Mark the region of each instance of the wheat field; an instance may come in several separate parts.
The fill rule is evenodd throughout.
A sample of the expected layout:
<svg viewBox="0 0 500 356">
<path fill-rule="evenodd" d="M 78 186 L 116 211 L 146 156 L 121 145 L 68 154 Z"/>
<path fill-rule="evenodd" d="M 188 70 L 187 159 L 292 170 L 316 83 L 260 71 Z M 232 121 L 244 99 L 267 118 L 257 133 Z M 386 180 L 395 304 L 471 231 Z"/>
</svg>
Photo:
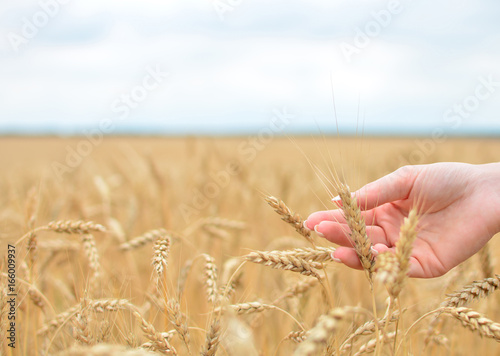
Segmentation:
<svg viewBox="0 0 500 356">
<path fill-rule="evenodd" d="M 314 211 L 335 208 L 318 172 L 333 167 L 352 191 L 408 163 L 428 163 L 444 161 L 479 163 L 500 162 L 500 141 L 491 139 L 447 139 L 438 143 L 416 138 L 305 137 L 159 138 L 109 137 L 95 144 L 79 138 L 5 138 L 0 139 L 0 163 L 4 170 L 0 178 L 1 327 L 2 355 L 144 355 L 148 354 L 209 355 L 439 355 L 500 354 L 500 314 L 496 258 L 500 249 L 494 238 L 484 250 L 444 276 L 427 280 L 407 280 L 401 290 L 386 288 L 392 269 L 368 264 L 369 274 L 332 262 L 329 253 L 336 247 L 302 228 L 301 221 Z M 15 246 L 15 348 L 9 347 L 9 339 L 8 246 Z M 404 231 L 414 232 L 410 216 Z M 389 257 L 378 264 L 389 266 L 395 262 Z M 86 155 L 73 155 L 78 149 Z"/>
</svg>

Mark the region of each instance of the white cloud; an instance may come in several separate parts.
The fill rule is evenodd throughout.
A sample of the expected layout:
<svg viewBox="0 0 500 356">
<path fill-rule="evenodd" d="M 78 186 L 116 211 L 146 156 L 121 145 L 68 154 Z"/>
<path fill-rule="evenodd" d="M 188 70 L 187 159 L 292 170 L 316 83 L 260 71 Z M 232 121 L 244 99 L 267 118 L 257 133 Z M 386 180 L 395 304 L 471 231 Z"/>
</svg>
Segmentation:
<svg viewBox="0 0 500 356">
<path fill-rule="evenodd" d="M 431 126 L 441 122 L 444 110 L 473 91 L 478 75 L 494 74 L 500 81 L 500 57 L 498 23 L 492 15 L 500 6 L 482 1 L 410 2 L 402 0 L 403 12 L 392 16 L 390 24 L 347 62 L 340 48 L 341 43 L 353 43 L 357 28 L 363 30 L 368 22 L 373 21 L 373 13 L 387 9 L 387 1 L 337 1 L 316 0 L 307 2 L 267 1 L 244 1 L 221 20 L 209 1 L 127 1 L 104 0 L 71 1 L 17 53 L 11 50 L 4 36 L 10 31 L 20 31 L 23 15 L 28 18 L 41 9 L 37 1 L 4 1 L 0 6 L 0 20 L 8 18 L 1 27 L 0 96 L 3 100 L 0 127 L 14 123 L 36 123 L 53 127 L 59 123 L 93 124 L 103 117 L 113 115 L 110 106 L 113 101 L 140 83 L 148 66 L 159 65 L 172 74 L 130 117 L 131 124 L 164 125 L 176 120 L 186 123 L 190 120 L 232 122 L 246 120 L 265 122 L 273 108 L 287 106 L 297 111 L 299 122 L 315 126 L 313 120 L 332 120 L 330 76 L 333 82 L 340 120 L 355 126 L 359 95 L 366 110 L 367 126 L 395 122 L 402 127 L 416 125 Z M 493 100 L 483 105 L 476 123 L 491 124 L 495 122 L 500 100 Z"/>
</svg>

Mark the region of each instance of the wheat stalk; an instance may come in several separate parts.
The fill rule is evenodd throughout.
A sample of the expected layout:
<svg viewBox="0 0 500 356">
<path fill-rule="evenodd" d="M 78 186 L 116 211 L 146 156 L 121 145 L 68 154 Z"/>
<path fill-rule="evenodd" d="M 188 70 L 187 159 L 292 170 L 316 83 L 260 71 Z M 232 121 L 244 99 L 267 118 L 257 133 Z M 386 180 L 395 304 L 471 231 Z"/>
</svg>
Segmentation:
<svg viewBox="0 0 500 356">
<path fill-rule="evenodd" d="M 179 273 L 177 280 L 177 289 L 179 297 L 180 298 L 184 292 L 185 286 L 188 276 L 189 272 L 191 269 L 193 263 L 193 259 L 190 259 L 185 262 Z"/>
</svg>

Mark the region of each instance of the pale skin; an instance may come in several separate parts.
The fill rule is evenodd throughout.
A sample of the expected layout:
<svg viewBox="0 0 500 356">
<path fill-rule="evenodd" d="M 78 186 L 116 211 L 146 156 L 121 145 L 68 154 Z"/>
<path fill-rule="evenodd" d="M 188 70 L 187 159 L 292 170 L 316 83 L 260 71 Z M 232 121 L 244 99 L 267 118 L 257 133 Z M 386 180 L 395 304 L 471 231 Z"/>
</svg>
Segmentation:
<svg viewBox="0 0 500 356">
<path fill-rule="evenodd" d="M 477 165 L 458 163 L 435 163 L 437 164 L 406 166 L 363 187 L 355 193 L 359 205 L 366 222 L 367 234 L 372 243 L 375 255 L 388 250 L 393 250 L 398 239 L 400 226 L 412 207 L 417 207 L 420 214 L 417 239 L 414 244 L 410 262 L 410 277 L 429 278 L 441 276 L 479 251 L 496 233 L 500 232 L 500 163 Z M 340 209 L 312 213 L 304 223 L 304 227 L 316 231 L 319 236 L 323 237 L 339 246 L 333 255 L 336 260 L 352 268 L 361 269 L 361 265 L 348 237 L 349 230 Z"/>
</svg>

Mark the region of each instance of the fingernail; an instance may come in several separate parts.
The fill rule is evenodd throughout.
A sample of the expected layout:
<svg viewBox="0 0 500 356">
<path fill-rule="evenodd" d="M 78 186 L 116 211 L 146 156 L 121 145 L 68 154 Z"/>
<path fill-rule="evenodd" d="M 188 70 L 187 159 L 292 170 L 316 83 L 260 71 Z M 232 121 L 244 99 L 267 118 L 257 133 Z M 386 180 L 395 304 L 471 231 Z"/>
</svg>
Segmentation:
<svg viewBox="0 0 500 356">
<path fill-rule="evenodd" d="M 318 231 L 317 229 L 319 225 L 316 225 L 314 228 L 314 230 L 318 236 L 323 237 L 324 237 L 324 234 Z"/>
<path fill-rule="evenodd" d="M 310 227 L 309 229 L 307 225 L 307 220 L 306 220 L 304 221 L 303 222 L 303 226 L 306 230 L 311 231 Z"/>
<path fill-rule="evenodd" d="M 340 202 L 341 200 L 340 196 L 337 196 L 333 198 L 332 201 L 333 202 Z"/>
<path fill-rule="evenodd" d="M 334 262 L 341 263 L 343 262 L 339 259 L 334 257 L 334 253 L 336 252 L 331 252 L 330 255 L 331 258 Z"/>
<path fill-rule="evenodd" d="M 371 246 L 370 249 L 372 253 L 374 256 L 378 256 L 379 252 L 375 249 L 373 248 L 375 247 Z"/>
</svg>

